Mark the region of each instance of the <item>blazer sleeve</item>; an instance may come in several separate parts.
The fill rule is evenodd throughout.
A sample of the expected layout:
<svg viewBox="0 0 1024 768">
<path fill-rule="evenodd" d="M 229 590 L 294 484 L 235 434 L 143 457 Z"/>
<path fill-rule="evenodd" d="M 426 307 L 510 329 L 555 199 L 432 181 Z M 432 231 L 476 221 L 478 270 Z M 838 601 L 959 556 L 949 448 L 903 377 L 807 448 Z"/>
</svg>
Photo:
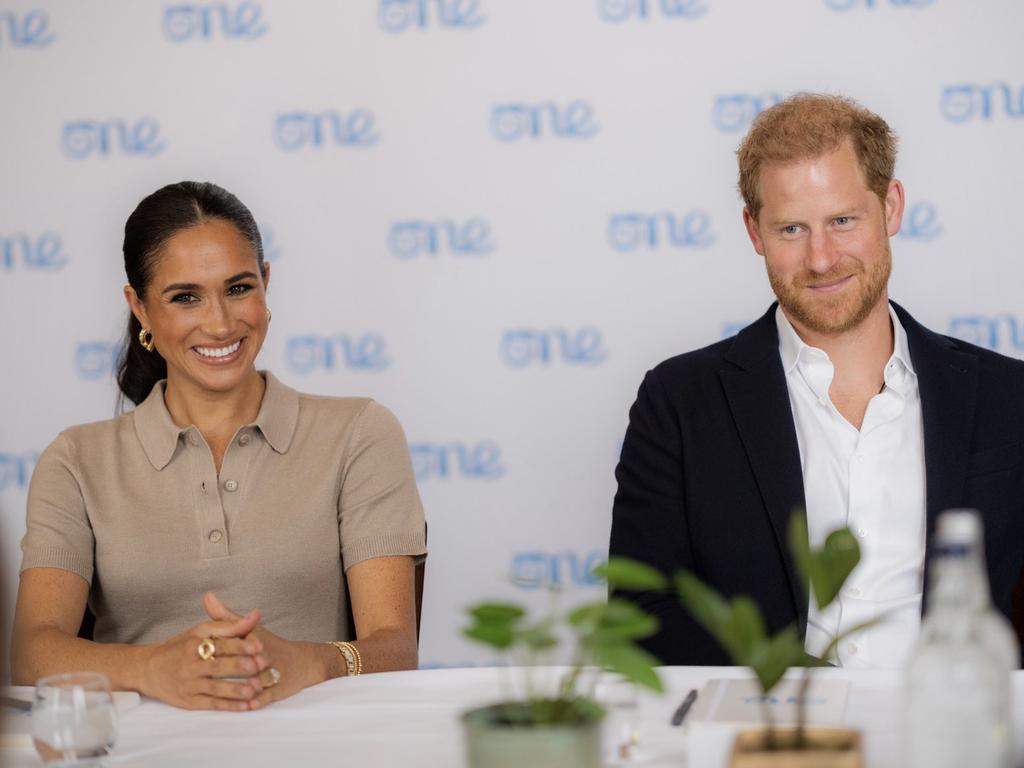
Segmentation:
<svg viewBox="0 0 1024 768">
<path fill-rule="evenodd" d="M 682 435 L 678 409 L 674 406 L 656 369 L 647 373 L 630 412 L 628 426 L 616 472 L 618 486 L 614 501 L 609 555 L 627 557 L 649 564 L 671 578 L 680 570 L 696 570 L 688 535 Z M 665 664 L 730 664 L 716 642 L 686 613 L 673 589 L 667 593 L 612 591 L 613 596 L 629 600 L 660 620 L 660 631 L 640 644 Z"/>
</svg>

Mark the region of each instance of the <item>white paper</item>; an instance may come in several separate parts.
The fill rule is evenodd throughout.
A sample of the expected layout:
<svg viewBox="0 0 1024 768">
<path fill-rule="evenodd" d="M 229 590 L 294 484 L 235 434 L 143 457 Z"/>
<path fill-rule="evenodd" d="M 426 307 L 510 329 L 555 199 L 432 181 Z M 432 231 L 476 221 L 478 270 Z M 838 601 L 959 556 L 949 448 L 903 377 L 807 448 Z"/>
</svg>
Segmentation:
<svg viewBox="0 0 1024 768">
<path fill-rule="evenodd" d="M 783 679 L 766 698 L 762 695 L 756 679 L 714 679 L 708 681 L 701 690 L 688 720 L 696 722 L 747 723 L 753 724 L 763 722 L 763 712 L 766 705 L 771 711 L 774 723 L 786 725 L 796 724 L 797 719 L 797 706 L 801 681 L 797 679 Z M 805 698 L 806 723 L 812 725 L 843 725 L 850 682 L 838 680 L 814 679 Z"/>
</svg>

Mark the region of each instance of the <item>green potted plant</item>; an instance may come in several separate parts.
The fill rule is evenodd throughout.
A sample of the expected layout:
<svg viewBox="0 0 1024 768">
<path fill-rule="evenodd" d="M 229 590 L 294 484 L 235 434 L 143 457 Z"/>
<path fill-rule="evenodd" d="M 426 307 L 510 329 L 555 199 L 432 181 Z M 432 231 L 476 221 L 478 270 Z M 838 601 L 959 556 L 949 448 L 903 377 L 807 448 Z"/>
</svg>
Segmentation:
<svg viewBox="0 0 1024 768">
<path fill-rule="evenodd" d="M 660 692 L 663 686 L 654 668 L 660 662 L 636 645 L 637 641 L 658 631 L 658 620 L 627 601 L 602 599 L 562 611 L 553 609 L 540 619 L 531 619 L 520 605 L 508 603 L 482 603 L 469 608 L 471 624 L 463 630 L 466 637 L 491 647 L 524 668 L 523 695 L 463 713 L 470 768 L 523 768 L 598 768 L 601 764 L 601 727 L 605 713 L 594 697 L 597 678 L 593 668 L 610 670 L 637 685 Z M 656 569 L 624 558 L 611 558 L 607 564 L 594 570 L 595 575 L 616 587 L 639 590 L 664 589 L 667 581 Z M 572 663 L 552 692 L 537 684 L 534 667 L 539 657 L 557 647 L 567 635 L 573 642 Z"/>
<path fill-rule="evenodd" d="M 768 636 L 761 613 L 750 597 L 740 596 L 727 600 L 690 573 L 682 572 L 675 577 L 677 590 L 685 606 L 695 618 L 722 646 L 736 665 L 747 666 L 753 671 L 762 693 L 764 727 L 740 731 L 733 748 L 730 768 L 761 768 L 813 766 L 817 768 L 858 768 L 863 764 L 860 735 L 856 730 L 832 728 L 806 728 L 806 704 L 814 667 L 827 666 L 844 639 L 873 625 L 874 621 L 860 624 L 833 638 L 819 659 L 807 654 L 795 626 L 789 626 L 772 636 Z M 830 533 L 819 549 L 809 547 L 806 519 L 802 510 L 794 510 L 789 527 L 789 544 L 803 583 L 808 586 L 818 608 L 823 609 L 835 600 L 849 575 L 860 561 L 859 545 L 849 529 L 843 528 Z M 796 703 L 797 714 L 795 727 L 780 728 L 774 723 L 768 696 L 790 667 L 804 667 Z"/>
</svg>

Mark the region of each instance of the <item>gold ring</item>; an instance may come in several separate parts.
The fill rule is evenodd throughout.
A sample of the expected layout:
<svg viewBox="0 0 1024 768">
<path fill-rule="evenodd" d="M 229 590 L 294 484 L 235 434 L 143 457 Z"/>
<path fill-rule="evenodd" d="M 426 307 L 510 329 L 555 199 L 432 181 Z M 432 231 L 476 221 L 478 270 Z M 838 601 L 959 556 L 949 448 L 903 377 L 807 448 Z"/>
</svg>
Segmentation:
<svg viewBox="0 0 1024 768">
<path fill-rule="evenodd" d="M 212 660 L 215 658 L 216 648 L 213 637 L 211 636 L 202 640 L 197 647 L 197 651 L 200 658 L 204 661 Z"/>
</svg>

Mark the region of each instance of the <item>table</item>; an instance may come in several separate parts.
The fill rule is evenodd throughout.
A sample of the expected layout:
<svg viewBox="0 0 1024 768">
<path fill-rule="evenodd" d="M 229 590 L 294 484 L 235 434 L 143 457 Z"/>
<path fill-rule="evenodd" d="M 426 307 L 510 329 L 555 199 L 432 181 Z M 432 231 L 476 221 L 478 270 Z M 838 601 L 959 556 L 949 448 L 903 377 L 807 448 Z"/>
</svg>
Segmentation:
<svg viewBox="0 0 1024 768">
<path fill-rule="evenodd" d="M 243 766 L 247 768 L 317 766 L 371 766 L 377 768 L 428 766 L 456 767 L 466 765 L 459 713 L 466 708 L 498 700 L 514 681 L 518 686 L 523 670 L 508 668 L 464 668 L 376 674 L 328 681 L 261 711 L 248 713 L 188 712 L 147 699 L 122 717 L 117 747 L 106 763 L 112 768 L 178 768 L 182 766 Z M 700 688 L 708 679 L 749 675 L 745 669 L 730 667 L 667 667 L 660 670 L 668 692 L 660 697 L 643 693 L 639 699 L 643 732 L 639 759 L 627 764 L 653 768 L 686 766 L 688 745 L 694 752 L 688 765 L 699 768 L 723 765 L 735 727 L 696 724 L 678 729 L 668 726 L 670 715 L 690 688 Z M 897 673 L 820 669 L 820 674 L 852 682 L 846 710 L 846 724 L 863 729 L 868 768 L 897 768 L 900 764 L 900 679 Z M 41 765 L 31 750 L 3 750 L 12 768 Z M 1015 708 L 1017 765 L 1024 756 L 1024 707 Z M 1024 703 L 1024 672 L 1016 672 L 1013 681 L 1015 701 Z M 542 667 L 534 672 L 542 678 L 555 679 L 562 670 Z"/>
</svg>

